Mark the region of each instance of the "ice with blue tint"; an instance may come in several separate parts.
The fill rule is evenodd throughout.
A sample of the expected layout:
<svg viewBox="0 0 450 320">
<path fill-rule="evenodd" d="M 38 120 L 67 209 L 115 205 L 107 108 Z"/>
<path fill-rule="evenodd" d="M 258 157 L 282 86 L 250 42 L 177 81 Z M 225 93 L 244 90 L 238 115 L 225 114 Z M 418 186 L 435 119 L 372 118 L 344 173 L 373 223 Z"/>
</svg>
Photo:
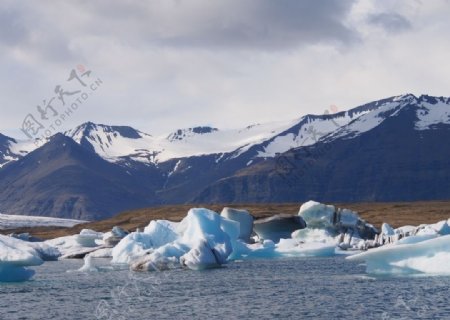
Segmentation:
<svg viewBox="0 0 450 320">
<path fill-rule="evenodd" d="M 335 212 L 335 207 L 331 205 L 324 204 L 313 201 L 308 201 L 302 205 L 299 211 L 298 215 L 302 217 L 306 223 L 308 228 L 314 228 L 318 229 L 331 228 L 333 227 L 333 219 Z"/>
<path fill-rule="evenodd" d="M 44 262 L 40 257 L 39 253 L 26 242 L 15 238 L 0 235 L 0 281 L 5 282 L 12 282 L 25 281 L 29 279 L 34 275 L 34 271 L 26 268 L 29 266 L 36 266 L 40 265 Z"/>
<path fill-rule="evenodd" d="M 98 272 L 98 268 L 93 265 L 92 260 L 92 256 L 89 254 L 84 257 L 84 265 L 79 269 L 76 271 L 83 272 Z"/>
<path fill-rule="evenodd" d="M 238 238 L 243 241 L 248 243 L 252 234 L 253 230 L 253 225 L 254 219 L 252 215 L 246 210 L 240 209 L 235 209 L 226 207 L 221 211 L 221 216 L 229 220 L 231 220 L 237 223 L 239 227 L 239 233 Z"/>
<path fill-rule="evenodd" d="M 185 218 L 179 223 L 174 223 L 167 221 L 152 221 L 148 227 L 142 233 L 136 232 L 125 237 L 112 251 L 113 263 L 129 263 L 134 270 L 149 270 L 170 268 L 178 264 L 196 270 L 216 267 L 227 262 L 229 256 L 233 250 L 232 241 L 239 237 L 240 231 L 238 223 L 227 219 L 210 210 L 201 208 L 195 208 L 190 210 Z"/>
<path fill-rule="evenodd" d="M 430 234 L 431 239 L 427 239 L 426 236 L 414 236 L 406 238 L 412 241 L 408 242 L 399 242 L 391 244 L 349 257 L 346 259 L 366 261 L 366 269 L 368 273 L 383 274 L 405 274 L 416 273 L 439 274 L 450 274 L 450 235 L 440 236 L 441 235 L 434 236 Z M 420 240 L 418 243 L 411 240 Z"/>
<path fill-rule="evenodd" d="M 395 230 L 388 224 L 383 222 L 381 230 L 382 229 L 381 233 L 387 236 L 391 236 L 395 235 Z"/>
</svg>

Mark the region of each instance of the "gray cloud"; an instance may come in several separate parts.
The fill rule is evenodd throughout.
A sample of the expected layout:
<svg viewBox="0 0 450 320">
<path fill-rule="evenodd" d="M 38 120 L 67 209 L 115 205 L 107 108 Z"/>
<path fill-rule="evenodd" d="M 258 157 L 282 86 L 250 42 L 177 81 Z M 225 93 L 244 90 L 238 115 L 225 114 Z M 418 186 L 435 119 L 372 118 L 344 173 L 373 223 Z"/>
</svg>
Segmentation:
<svg viewBox="0 0 450 320">
<path fill-rule="evenodd" d="M 151 1 L 131 7 L 122 1 L 85 2 L 85 10 L 97 12 L 103 18 L 96 30 L 100 32 L 113 29 L 122 37 L 128 41 L 136 40 L 158 45 L 209 48 L 235 48 L 276 50 L 323 42 L 328 42 L 348 44 L 358 39 L 357 32 L 347 27 L 345 21 L 355 0 L 329 0 L 325 1 L 307 0 L 192 0 L 165 0 L 164 3 Z"/>
<path fill-rule="evenodd" d="M 22 20 L 21 15 L 19 11 L 12 9 L 8 9 L 0 6 L 0 42 L 5 45 L 9 45 L 9 46 L 18 44 L 22 42 L 29 37 L 29 33 Z"/>
<path fill-rule="evenodd" d="M 57 84 L 63 84 L 72 68 L 82 63 L 104 80 L 104 86 L 64 124 L 64 130 L 87 121 L 133 126 L 153 134 L 165 133 L 181 127 L 208 124 L 220 128 L 245 126 L 251 123 L 290 119 L 309 113 L 321 113 L 332 104 L 338 105 L 341 110 L 375 99 L 406 92 L 445 95 L 450 86 L 448 58 L 446 54 L 450 49 L 450 40 L 441 36 L 448 30 L 450 9 L 446 0 L 423 1 L 422 5 L 386 0 L 110 0 L 40 1 L 2 0 L 0 4 L 0 70 L 0 105 L 2 109 L 0 133 L 16 132 L 26 114 L 36 111 L 36 105 L 49 98 Z M 419 27 L 413 32 L 398 32 L 411 27 L 412 20 Z M 390 32 L 374 32 L 382 27 Z"/>
<path fill-rule="evenodd" d="M 385 13 L 373 14 L 369 16 L 369 21 L 371 24 L 378 25 L 382 27 L 389 32 L 400 32 L 405 31 L 411 29 L 412 26 L 410 21 L 400 14 L 391 12 L 392 13 Z"/>
</svg>

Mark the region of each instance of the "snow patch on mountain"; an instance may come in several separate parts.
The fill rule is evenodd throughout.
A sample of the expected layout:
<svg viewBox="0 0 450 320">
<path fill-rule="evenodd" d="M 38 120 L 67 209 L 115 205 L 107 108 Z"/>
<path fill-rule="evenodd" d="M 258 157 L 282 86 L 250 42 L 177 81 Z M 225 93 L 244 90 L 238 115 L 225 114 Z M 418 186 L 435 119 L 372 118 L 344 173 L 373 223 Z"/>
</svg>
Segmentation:
<svg viewBox="0 0 450 320">
<path fill-rule="evenodd" d="M 89 146 L 100 156 L 106 160 L 112 162 L 117 162 L 126 157 L 139 162 L 150 163 L 154 161 L 156 154 L 162 150 L 155 148 L 151 151 L 147 148 L 154 144 L 155 139 L 151 136 L 129 127 L 117 126 L 110 126 L 88 122 L 76 128 L 65 133 L 66 136 L 70 137 L 79 144 L 85 146 Z"/>
<path fill-rule="evenodd" d="M 0 168 L 11 162 L 16 161 L 34 150 L 38 148 L 34 140 L 23 141 L 19 141 L 5 136 L 1 136 L 3 144 L 4 145 L 0 145 Z"/>
<path fill-rule="evenodd" d="M 325 138 L 328 141 L 340 138 L 347 139 L 352 139 L 375 128 L 388 118 L 396 116 L 405 106 L 415 103 L 417 103 L 417 98 L 410 94 L 398 96 L 384 102 L 375 110 L 361 115 L 347 124 L 343 126 Z"/>
<path fill-rule="evenodd" d="M 430 99 L 426 97 L 421 97 L 424 101 L 420 104 L 421 108 L 417 112 L 418 121 L 416 123 L 415 128 L 418 130 L 422 130 L 433 129 L 433 126 L 440 124 L 450 124 L 450 98 L 434 98 Z"/>
<path fill-rule="evenodd" d="M 222 130 L 209 127 L 197 127 L 178 130 L 171 134 L 155 137 L 136 130 L 139 137 L 129 138 L 116 131 L 114 126 L 97 125 L 90 123 L 84 124 L 73 130 L 66 132 L 67 135 L 83 146 L 87 144 L 103 158 L 111 162 L 119 162 L 127 158 L 136 161 L 146 163 L 156 163 L 168 160 L 208 154 L 214 154 L 235 152 L 236 156 L 242 153 L 255 144 L 261 143 L 294 125 L 298 121 L 294 120 L 267 124 L 250 126 L 240 130 L 236 129 Z"/>
<path fill-rule="evenodd" d="M 253 147 L 256 152 L 256 157 L 269 158 L 285 152 L 291 149 L 312 145 L 320 141 L 329 141 L 337 139 L 352 139 L 375 128 L 388 118 L 397 116 L 401 110 L 408 106 L 416 109 L 417 115 L 416 130 L 432 129 L 438 124 L 450 124 L 450 98 L 434 97 L 423 95 L 418 98 L 411 94 L 407 94 L 376 101 L 345 111 L 333 114 L 309 115 L 290 121 L 275 122 L 264 124 L 254 124 L 242 129 L 231 129 L 221 130 L 208 126 L 200 126 L 176 130 L 169 135 L 153 136 L 126 126 L 110 126 L 88 122 L 72 130 L 65 132 L 65 135 L 98 154 L 102 158 L 110 162 L 127 164 L 131 161 L 147 164 L 157 164 L 169 160 L 205 155 L 216 155 L 216 163 L 239 157 Z M 0 135 L 0 168 L 9 162 L 17 160 L 37 148 L 34 141 L 19 141 Z"/>
</svg>

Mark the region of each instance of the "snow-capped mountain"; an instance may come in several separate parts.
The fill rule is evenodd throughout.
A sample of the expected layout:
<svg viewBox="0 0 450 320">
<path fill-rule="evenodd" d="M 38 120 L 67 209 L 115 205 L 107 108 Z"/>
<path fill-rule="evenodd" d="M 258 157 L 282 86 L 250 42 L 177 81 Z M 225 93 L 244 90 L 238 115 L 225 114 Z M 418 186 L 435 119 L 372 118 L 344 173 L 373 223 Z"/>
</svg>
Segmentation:
<svg viewBox="0 0 450 320">
<path fill-rule="evenodd" d="M 450 199 L 450 149 L 445 147 L 445 142 L 450 140 L 450 98 L 405 95 L 382 101 L 377 108 L 365 113 L 320 139 L 314 144 L 293 149 L 279 156 L 243 169 L 236 174 L 217 181 L 203 190 L 195 200 L 201 203 L 205 201 L 222 203 L 233 202 L 286 202 L 299 201 L 311 198 L 328 201 L 395 201 L 446 200 Z"/>
<path fill-rule="evenodd" d="M 30 152 L 37 148 L 33 141 L 18 141 L 12 138 L 0 134 L 0 168 L 9 163 L 17 160 L 24 156 Z"/>
<path fill-rule="evenodd" d="M 88 122 L 64 134 L 83 146 L 90 148 L 107 161 L 118 162 L 129 160 L 145 163 L 160 163 L 172 159 L 213 154 L 229 153 L 239 149 L 241 153 L 253 145 L 261 143 L 294 125 L 297 121 L 286 121 L 260 125 L 249 126 L 243 129 L 220 130 L 216 128 L 206 127 L 196 127 L 176 130 L 172 133 L 155 137 L 129 127 L 110 126 Z"/>
<path fill-rule="evenodd" d="M 260 150 L 252 157 L 273 157 L 292 148 L 314 144 L 322 137 L 347 124 L 351 121 L 377 107 L 377 105 L 373 104 L 334 114 L 314 115 L 309 115 L 289 121 L 283 121 L 264 124 L 254 124 L 241 129 L 229 129 L 223 130 L 206 126 L 202 126 L 184 129 L 179 129 L 167 135 L 154 136 L 128 127 L 110 126 L 88 122 L 76 128 L 64 133 L 81 145 L 90 148 L 107 161 L 118 162 L 129 160 L 145 163 L 160 163 L 172 159 L 186 158 L 196 156 L 216 154 L 222 160 L 224 154 L 229 154 L 233 158 L 239 156 L 253 147 L 258 146 Z"/>
<path fill-rule="evenodd" d="M 371 130 L 378 126 L 384 121 L 389 118 L 398 116 L 403 109 L 408 108 L 414 108 L 417 118 L 415 122 L 415 130 L 424 130 L 433 129 L 433 126 L 450 123 L 450 98 L 438 97 L 433 97 L 425 95 L 418 97 L 408 93 L 407 95 L 399 96 L 379 104 L 378 108 L 369 113 L 362 115 L 353 121 L 335 130 L 327 139 L 329 141 L 340 138 L 345 139 L 351 139 Z"/>
<path fill-rule="evenodd" d="M 450 98 L 412 95 L 408 94 L 375 101 L 346 111 L 304 116 L 295 120 L 252 125 L 241 129 L 225 129 L 203 126 L 175 130 L 169 134 L 154 136 L 126 126 L 111 126 L 87 122 L 52 139 L 37 149 L 33 142 L 18 142 L 11 138 L 0 136 L 0 210 L 10 214 L 20 213 L 83 219 L 104 218 L 127 208 L 150 205 L 195 202 L 267 202 L 302 201 L 311 198 L 326 201 L 382 201 L 450 199 L 450 154 L 442 143 L 450 139 Z"/>
<path fill-rule="evenodd" d="M 326 112 L 321 115 L 307 115 L 295 120 L 252 125 L 239 129 L 227 129 L 223 130 L 207 126 L 202 126 L 176 130 L 169 134 L 154 136 L 127 126 L 113 126 L 88 122 L 64 133 L 82 146 L 92 150 L 105 160 L 114 163 L 120 163 L 132 161 L 147 164 L 156 164 L 170 160 L 196 156 L 216 154 L 219 161 L 237 157 L 253 147 L 258 151 L 251 158 L 270 158 L 294 148 L 312 145 L 333 132 L 337 137 L 370 129 L 380 123 L 381 119 L 377 114 L 382 114 L 416 97 L 409 95 L 405 95 L 386 99 L 370 103 L 353 109 L 332 114 Z M 33 142 L 18 142 L 14 139 L 3 136 L 0 140 L 0 165 L 16 160 L 37 148 Z"/>
</svg>

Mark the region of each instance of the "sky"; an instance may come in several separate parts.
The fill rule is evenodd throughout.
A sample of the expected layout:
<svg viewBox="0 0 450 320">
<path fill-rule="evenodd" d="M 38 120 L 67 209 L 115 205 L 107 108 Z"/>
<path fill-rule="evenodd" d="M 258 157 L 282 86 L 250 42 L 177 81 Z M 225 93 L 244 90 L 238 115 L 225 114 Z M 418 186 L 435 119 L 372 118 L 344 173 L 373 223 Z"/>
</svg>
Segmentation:
<svg viewBox="0 0 450 320">
<path fill-rule="evenodd" d="M 176 129 L 205 125 L 223 129 L 244 127 L 251 124 L 299 118 L 306 114 L 323 114 L 325 110 L 342 111 L 375 100 L 406 93 L 449 96 L 450 80 L 450 18 L 450 0 L 156 0 L 40 1 L 0 0 L 0 7 L 0 132 L 21 139 L 27 138 L 21 129 L 27 116 L 32 115 L 48 132 L 67 130 L 87 121 L 115 125 L 127 125 L 154 135 L 169 133 Z M 89 96 L 51 130 L 49 128 L 74 101 L 76 93 L 88 90 Z M 72 69 L 86 87 L 74 77 L 68 82 Z M 100 79 L 94 92 L 89 84 Z M 49 105 L 44 114 L 36 110 Z"/>
</svg>

